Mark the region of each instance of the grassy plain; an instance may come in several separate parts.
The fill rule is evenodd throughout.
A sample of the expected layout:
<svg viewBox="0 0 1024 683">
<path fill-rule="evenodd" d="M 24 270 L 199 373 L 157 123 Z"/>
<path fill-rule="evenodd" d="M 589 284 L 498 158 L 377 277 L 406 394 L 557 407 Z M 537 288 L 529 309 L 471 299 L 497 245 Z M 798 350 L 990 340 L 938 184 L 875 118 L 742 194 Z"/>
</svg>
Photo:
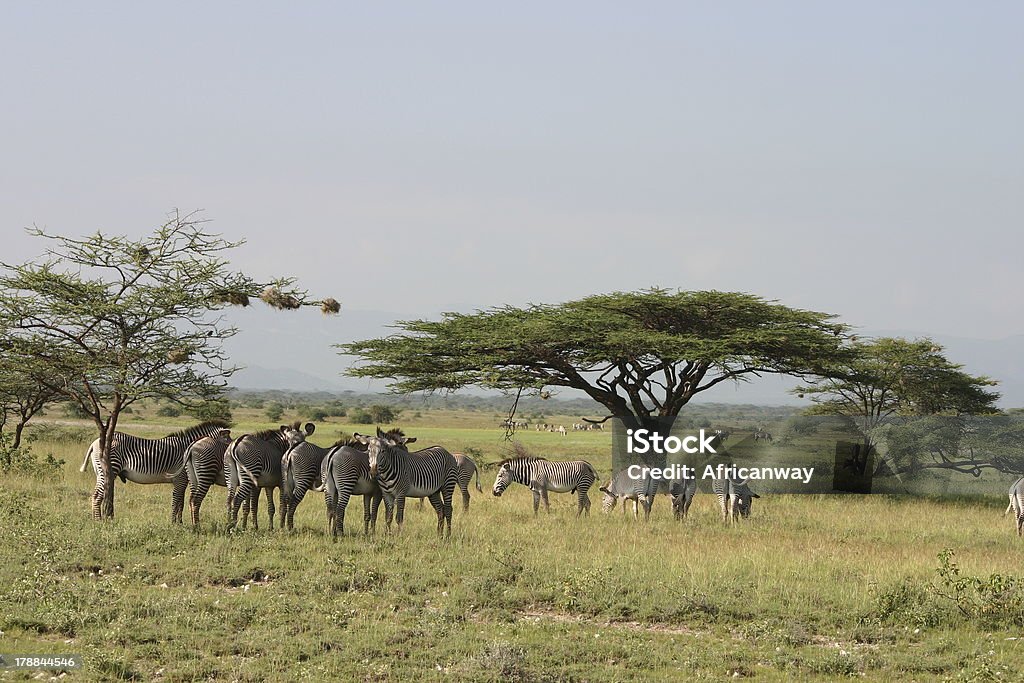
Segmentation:
<svg viewBox="0 0 1024 683">
<path fill-rule="evenodd" d="M 117 519 L 99 524 L 87 515 L 93 474 L 78 472 L 87 439 L 57 440 L 53 432 L 32 447 L 66 461 L 55 475 L 6 474 L 0 494 L 0 653 L 80 653 L 87 665 L 68 678 L 86 680 L 449 680 L 576 681 L 866 678 L 872 680 L 1024 680 L 1024 589 L 1009 579 L 991 580 L 991 574 L 1019 575 L 1024 543 L 1013 534 L 1000 488 L 990 497 L 943 501 L 891 496 L 767 496 L 758 501 L 751 522 L 730 528 L 720 523 L 711 496 L 699 495 L 687 523 L 673 522 L 666 499 L 658 500 L 648 525 L 616 512 L 604 517 L 596 493 L 592 517 L 576 520 L 570 496 L 552 495 L 553 514 L 533 518 L 528 490 L 516 486 L 499 500 L 490 495 L 494 469 L 486 469 L 468 515 L 456 508 L 451 541 L 436 540 L 432 512 L 411 507 L 403 535 L 349 536 L 334 544 L 323 535 L 323 500 L 312 493 L 298 510 L 295 533 L 267 532 L 263 505 L 260 531 L 229 534 L 224 530 L 223 489 L 213 490 L 205 505 L 201 532 L 169 524 L 170 487 L 117 484 Z M 479 462 L 492 463 L 503 455 L 502 433 L 493 415 L 426 410 L 401 422 L 424 445 L 435 443 L 475 453 Z M 609 473 L 609 433 L 525 433 L 520 436 L 528 447 L 549 457 L 582 456 Z M 123 423 L 124 430 L 157 436 L 189 422 L 148 418 Z M 943 582 L 936 571 L 942 549 L 952 549 L 967 584 Z M 339 417 L 319 426 L 312 440 L 327 445 L 342 431 L 366 430 Z M 236 412 L 236 434 L 267 425 L 256 413 Z M 34 673 L 5 671 L 0 679 L 30 678 Z M 348 514 L 358 520 L 362 501 L 354 501 Z"/>
</svg>

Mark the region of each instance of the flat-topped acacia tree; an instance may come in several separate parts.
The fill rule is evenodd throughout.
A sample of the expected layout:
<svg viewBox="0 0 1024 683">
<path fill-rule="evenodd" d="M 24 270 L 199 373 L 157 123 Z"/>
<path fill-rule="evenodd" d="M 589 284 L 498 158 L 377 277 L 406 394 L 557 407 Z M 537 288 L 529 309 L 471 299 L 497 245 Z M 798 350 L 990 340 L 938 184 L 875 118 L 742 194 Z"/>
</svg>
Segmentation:
<svg viewBox="0 0 1024 683">
<path fill-rule="evenodd" d="M 445 313 L 440 320 L 415 320 L 396 323 L 400 333 L 387 337 L 339 345 L 340 353 L 356 356 L 363 361 L 348 371 L 350 375 L 394 380 L 392 387 L 397 392 L 452 391 L 471 386 L 514 391 L 522 387 L 539 392 L 548 387 L 568 387 L 582 391 L 631 428 L 644 427 L 658 432 L 696 396 L 722 383 L 767 374 L 818 376 L 846 354 L 846 327 L 829 314 L 795 309 L 746 293 L 651 289 L 591 296 L 557 305 L 506 306 L 469 314 Z"/>
<path fill-rule="evenodd" d="M 174 214 L 149 236 L 138 239 L 98 233 L 81 239 L 52 235 L 36 228 L 29 231 L 49 245 L 41 260 L 20 265 L 0 264 L 0 345 L 7 358 L 42 389 L 80 407 L 95 423 L 98 433 L 101 465 L 106 475 L 101 517 L 113 517 L 113 481 L 109 475 L 110 449 L 122 411 L 142 399 L 165 399 L 185 404 L 217 397 L 225 388 L 225 379 L 238 369 L 229 365 L 221 343 L 237 332 L 218 311 L 232 305 L 244 306 L 256 298 L 277 309 L 295 309 L 308 305 L 320 306 L 325 313 L 338 313 L 336 300 L 312 301 L 287 278 L 263 282 L 231 269 L 226 254 L 241 244 L 207 232 L 195 214 Z"/>
</svg>

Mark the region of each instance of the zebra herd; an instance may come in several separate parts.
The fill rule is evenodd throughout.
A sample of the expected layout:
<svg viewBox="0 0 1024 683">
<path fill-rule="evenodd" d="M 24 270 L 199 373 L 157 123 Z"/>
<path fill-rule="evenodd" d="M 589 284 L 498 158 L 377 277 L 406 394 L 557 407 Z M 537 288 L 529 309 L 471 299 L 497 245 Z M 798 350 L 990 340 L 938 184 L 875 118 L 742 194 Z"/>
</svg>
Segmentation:
<svg viewBox="0 0 1024 683">
<path fill-rule="evenodd" d="M 266 496 L 270 529 L 277 513 L 272 490 L 280 489 L 280 528 L 294 529 L 294 513 L 310 490 L 324 492 L 328 533 L 335 537 L 344 534 L 345 510 L 353 494 L 363 496 L 363 533 L 375 530 L 380 505 L 383 501 L 388 529 L 394 519 L 401 531 L 407 498 L 428 499 L 437 514 L 437 534 L 451 535 L 452 503 L 456 486 L 461 490 L 464 512 L 469 510 L 469 487 L 475 475 L 477 490 L 482 492 L 477 465 L 468 455 L 454 454 L 437 445 L 410 453 L 408 446 L 417 440 L 396 429 L 370 436 L 356 434 L 325 449 L 306 440 L 316 431 L 314 423 L 285 425 L 233 438 L 226 422 L 209 421 L 155 440 L 117 432 L 111 444 L 109 470 L 102 468 L 98 439 L 90 446 L 80 469 L 83 473 L 91 462 L 96 473 L 96 485 L 91 498 L 93 516 L 99 518 L 106 477 L 143 484 L 172 483 L 172 523 L 182 523 L 186 488 L 192 490 L 188 501 L 191 524 L 198 529 L 202 504 L 213 485 L 227 488 L 228 529 L 247 526 L 251 516 L 254 529 L 259 527 L 258 510 L 261 489 Z M 535 515 L 542 501 L 549 512 L 549 492 L 577 494 L 577 517 L 590 512 L 589 491 L 599 479 L 598 471 L 587 461 L 554 461 L 522 454 L 499 462 L 492 493 L 497 498 L 514 482 L 531 489 Z M 635 518 L 641 506 L 648 519 L 659 484 L 649 477 L 633 479 L 624 470 L 598 489 L 603 493 L 603 509 L 609 513 L 620 499 L 633 502 Z M 752 498 L 758 497 L 742 481 L 716 480 L 714 486 L 724 518 L 749 517 Z M 675 518 L 685 519 L 696 490 L 696 480 L 672 481 L 669 492 Z"/>
</svg>

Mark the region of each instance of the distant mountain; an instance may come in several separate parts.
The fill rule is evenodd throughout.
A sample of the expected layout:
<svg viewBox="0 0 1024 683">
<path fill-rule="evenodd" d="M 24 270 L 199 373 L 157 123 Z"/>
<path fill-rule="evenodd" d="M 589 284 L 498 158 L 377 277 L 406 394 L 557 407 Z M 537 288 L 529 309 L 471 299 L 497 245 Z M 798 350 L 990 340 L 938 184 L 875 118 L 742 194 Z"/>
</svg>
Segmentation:
<svg viewBox="0 0 1024 683">
<path fill-rule="evenodd" d="M 342 392 L 346 387 L 332 378 L 315 376 L 292 368 L 267 368 L 256 365 L 250 365 L 239 371 L 232 376 L 229 383 L 233 388 L 243 390 L 264 390 Z"/>
</svg>

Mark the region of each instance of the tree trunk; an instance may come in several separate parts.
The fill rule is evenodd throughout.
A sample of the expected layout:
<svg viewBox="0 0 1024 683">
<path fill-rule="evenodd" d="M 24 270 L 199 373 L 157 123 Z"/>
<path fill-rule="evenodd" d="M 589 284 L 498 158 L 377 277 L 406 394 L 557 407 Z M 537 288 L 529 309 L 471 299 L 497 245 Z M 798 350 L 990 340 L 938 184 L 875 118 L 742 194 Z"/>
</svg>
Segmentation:
<svg viewBox="0 0 1024 683">
<path fill-rule="evenodd" d="M 14 432 L 14 439 L 12 445 L 13 449 L 19 449 L 21 444 L 23 433 L 25 426 L 25 422 L 19 422 L 16 426 Z"/>
</svg>

